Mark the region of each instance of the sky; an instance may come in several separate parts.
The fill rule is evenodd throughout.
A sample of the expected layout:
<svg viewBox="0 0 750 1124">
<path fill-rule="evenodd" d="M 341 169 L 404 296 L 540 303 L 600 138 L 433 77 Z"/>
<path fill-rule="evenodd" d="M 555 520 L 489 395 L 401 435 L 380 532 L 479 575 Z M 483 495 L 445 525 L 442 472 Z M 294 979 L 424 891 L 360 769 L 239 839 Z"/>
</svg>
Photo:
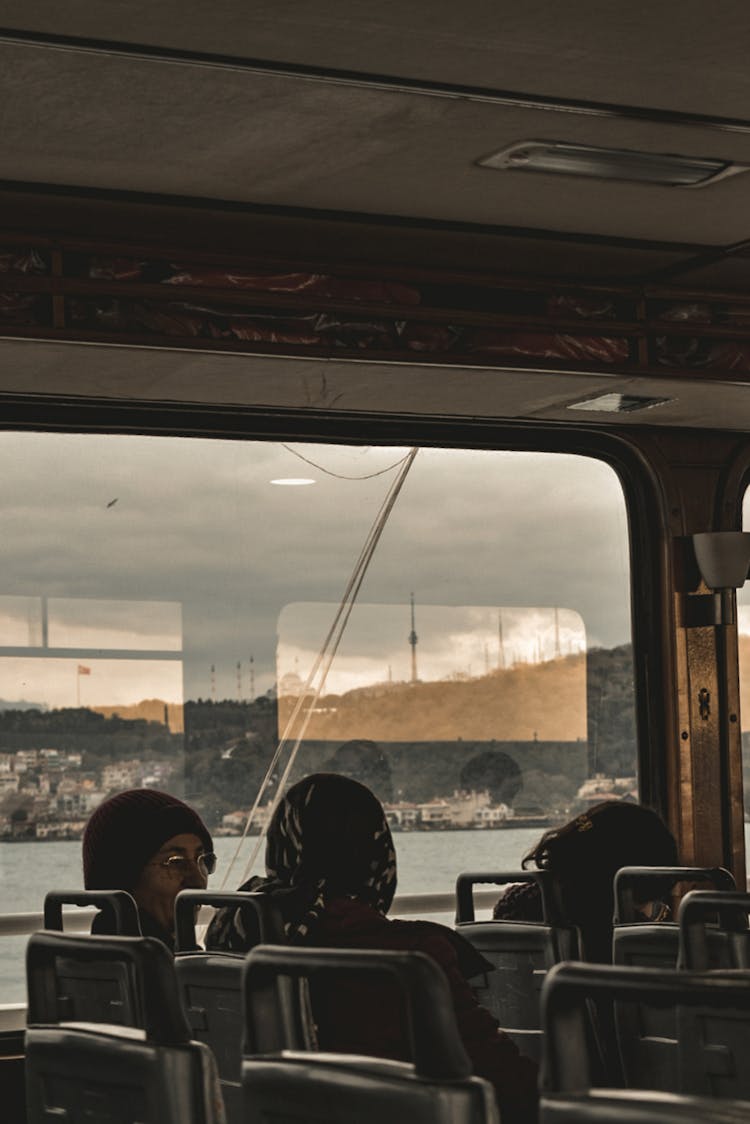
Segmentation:
<svg viewBox="0 0 750 1124">
<path fill-rule="evenodd" d="M 270 443 L 115 435 L 4 432 L 0 437 L 0 635 L 0 696 L 56 704 L 71 693 L 70 668 L 80 662 L 92 671 L 79 686 L 90 705 L 137 702 L 142 698 L 250 697 L 252 664 L 256 696 L 275 686 L 278 669 L 296 670 L 316 651 L 406 449 Z M 403 678 L 409 671 L 410 593 L 415 593 L 421 677 L 479 674 L 498 656 L 498 611 L 502 608 L 505 645 L 518 658 L 536 658 L 550 650 L 555 607 L 564 645 L 614 646 L 630 640 L 627 521 L 621 487 L 611 468 L 589 458 L 557 454 L 420 449 L 371 561 L 331 685 L 360 684 L 367 676 Z M 313 479 L 311 485 L 290 487 L 270 483 L 289 476 Z M 48 656 L 43 648 L 42 598 L 46 598 Z"/>
<path fill-rule="evenodd" d="M 586 650 L 586 633 L 579 613 L 555 608 L 421 605 L 415 606 L 416 660 L 417 678 L 426 681 L 479 677 L 499 668 L 510 668 L 522 663 L 537 663 Z M 377 682 L 408 682 L 412 676 L 411 646 L 407 641 L 412 629 L 410 605 L 384 605 L 359 602 L 354 608 L 343 639 L 325 681 L 326 692 L 337 694 Z M 289 677 L 306 683 L 337 605 L 321 603 L 292 603 L 281 610 L 277 654 L 277 680 L 281 694 Z M 311 682 L 317 687 L 320 675 Z"/>
</svg>

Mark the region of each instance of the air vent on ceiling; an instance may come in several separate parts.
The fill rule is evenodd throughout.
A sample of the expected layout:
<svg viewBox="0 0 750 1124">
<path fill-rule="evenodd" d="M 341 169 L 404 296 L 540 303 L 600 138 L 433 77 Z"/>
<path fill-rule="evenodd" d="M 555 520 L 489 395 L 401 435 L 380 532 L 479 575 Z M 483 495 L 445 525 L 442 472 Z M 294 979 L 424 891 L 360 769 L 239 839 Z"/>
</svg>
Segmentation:
<svg viewBox="0 0 750 1124">
<path fill-rule="evenodd" d="M 610 413 L 629 413 L 675 402 L 677 399 L 651 397 L 614 393 L 608 393 L 566 405 L 566 409 Z"/>
<path fill-rule="evenodd" d="M 580 176 L 674 187 L 702 187 L 729 176 L 750 170 L 750 166 L 726 160 L 712 159 L 536 140 L 516 142 L 507 148 L 478 160 L 479 165 L 494 169 Z"/>
</svg>

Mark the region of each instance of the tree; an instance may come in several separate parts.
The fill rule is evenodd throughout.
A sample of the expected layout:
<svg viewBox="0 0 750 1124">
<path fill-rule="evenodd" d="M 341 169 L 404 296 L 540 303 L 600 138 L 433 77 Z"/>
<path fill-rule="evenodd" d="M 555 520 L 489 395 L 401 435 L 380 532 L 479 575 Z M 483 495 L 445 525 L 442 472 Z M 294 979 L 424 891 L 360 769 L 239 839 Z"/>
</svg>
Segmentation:
<svg viewBox="0 0 750 1124">
<path fill-rule="evenodd" d="M 370 788 L 381 801 L 388 801 L 392 799 L 393 792 L 391 768 L 385 755 L 375 741 L 356 739 L 343 743 L 325 765 L 325 770 L 338 773 L 360 782 Z"/>
<path fill-rule="evenodd" d="M 510 806 L 523 785 L 521 771 L 516 761 L 506 753 L 498 750 L 486 750 L 471 758 L 461 769 L 460 782 L 464 789 L 479 792 L 487 790 L 493 803 L 504 803 Z"/>
</svg>

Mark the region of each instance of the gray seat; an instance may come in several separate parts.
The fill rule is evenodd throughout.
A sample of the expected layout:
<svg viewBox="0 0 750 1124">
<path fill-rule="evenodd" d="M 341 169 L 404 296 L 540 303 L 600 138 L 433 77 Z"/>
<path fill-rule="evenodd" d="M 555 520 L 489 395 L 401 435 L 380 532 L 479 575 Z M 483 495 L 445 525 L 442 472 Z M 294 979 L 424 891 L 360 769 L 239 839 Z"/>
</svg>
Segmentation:
<svg viewBox="0 0 750 1124">
<path fill-rule="evenodd" d="M 706 1097 L 693 1097 L 663 1093 L 645 1094 L 641 1091 L 600 1089 L 581 1094 L 561 1094 L 544 1098 L 540 1112 L 540 1124 L 708 1124 L 746 1124 L 750 1119 L 750 1104 L 743 1102 L 720 1102 Z"/>
<path fill-rule="evenodd" d="M 720 867 L 704 867 L 626 866 L 617 871 L 614 881 L 614 911 L 613 924 L 617 926 L 637 923 L 637 904 L 663 894 L 665 890 L 672 890 L 679 882 L 708 883 L 715 891 L 731 891 L 736 889 L 736 883 L 730 871 Z"/>
<path fill-rule="evenodd" d="M 694 972 L 584 964 L 563 964 L 550 971 L 543 992 L 543 1023 L 545 1031 L 545 1052 L 543 1070 L 543 1093 L 586 1093 L 595 1083 L 595 1058 L 590 1057 L 586 1032 L 586 1012 L 589 999 L 600 1005 L 613 1002 L 643 1002 L 675 1012 L 678 1046 L 669 1043 L 670 1062 L 661 1069 L 639 1065 L 638 1044 L 619 1038 L 624 1082 L 627 1087 L 657 1089 L 674 1093 L 750 1100 L 750 1072 L 746 1066 L 747 1044 L 750 1031 L 750 973 Z M 642 1084 L 646 1072 L 649 1085 Z"/>
<path fill-rule="evenodd" d="M 690 891 L 681 902 L 678 917 L 680 946 L 679 965 L 687 969 L 704 970 L 713 968 L 750 969 L 750 930 L 747 925 L 750 912 L 750 894 L 740 892 Z"/>
<path fill-rule="evenodd" d="M 27 950 L 28 1024 L 26 1035 L 26 1083 L 28 1124 L 49 1124 L 54 1120 L 72 1124 L 221 1124 L 224 1115 L 213 1058 L 205 1045 L 192 1041 L 179 998 L 170 954 L 160 942 L 149 938 L 109 936 L 93 937 L 42 932 L 31 936 Z M 121 982 L 140 1027 L 88 1021 L 88 997 L 79 998 L 72 1011 L 66 995 L 61 1003 L 57 988 L 72 962 L 104 966 L 107 973 L 114 962 L 123 966 Z"/>
<path fill-rule="evenodd" d="M 458 876 L 456 887 L 456 928 L 494 967 L 494 971 L 473 978 L 470 982 L 479 1002 L 489 1010 L 525 1054 L 539 1060 L 542 1043 L 540 1015 L 540 993 L 545 974 L 554 964 L 578 957 L 578 939 L 576 929 L 563 924 L 557 907 L 551 877 L 543 870 L 497 873 L 464 873 Z M 539 887 L 542 907 L 542 922 L 496 921 L 475 922 L 473 887 L 478 884 L 503 884 L 534 881 Z"/>
<path fill-rule="evenodd" d="M 636 904 L 652 891 L 655 880 L 661 883 L 662 890 L 674 888 L 679 882 L 708 883 L 714 891 L 725 893 L 735 890 L 735 881 L 730 872 L 722 868 L 676 867 L 625 867 L 618 871 L 614 879 L 613 963 L 633 966 L 675 968 L 679 960 L 679 925 L 675 922 L 648 923 L 637 920 Z M 731 967 L 731 957 L 726 948 L 726 939 L 721 935 L 714 934 L 706 967 Z"/>
<path fill-rule="evenodd" d="M 196 910 L 199 906 L 236 907 L 243 909 L 243 919 L 249 947 L 262 943 L 280 943 L 284 940 L 281 919 L 267 895 L 239 892 L 217 892 L 197 890 L 186 890 L 178 894 L 175 904 L 176 954 L 175 967 L 180 995 L 193 1038 L 208 1045 L 215 1056 L 229 1124 L 240 1124 L 242 1117 L 241 1071 L 243 1026 L 242 981 L 245 955 L 198 950 L 194 926 Z"/>
<path fill-rule="evenodd" d="M 93 907 L 100 910 L 104 916 L 107 931 L 117 935 L 140 936 L 141 932 L 138 909 L 135 901 L 129 893 L 121 890 L 93 890 L 89 891 L 70 890 L 47 892 L 44 901 L 44 929 L 63 932 L 63 906 Z"/>
<path fill-rule="evenodd" d="M 112 937 L 102 944 L 102 936 L 74 935 L 36 933 L 29 942 L 27 953 L 27 983 L 29 991 L 29 1011 L 34 1010 L 43 1022 L 75 1021 L 144 1028 L 145 1023 L 144 1001 L 134 972 L 132 955 L 124 954 L 117 942 L 144 939 L 139 937 Z M 172 977 L 173 971 L 169 955 L 164 948 Z M 110 897 L 106 894 L 93 893 L 93 897 Z M 102 904 L 87 898 L 86 904 Z M 67 893 L 64 898 L 66 904 L 71 900 Z"/>
<path fill-rule="evenodd" d="M 245 1056 L 242 1069 L 246 1124 L 316 1124 L 334 1119 L 337 1124 L 491 1124 L 499 1120 L 493 1091 L 487 1082 L 471 1075 L 471 1066 L 457 1031 L 450 994 L 443 972 L 429 957 L 417 952 L 364 951 L 258 946 L 247 957 L 244 989 L 246 1009 Z M 364 977 L 395 979 L 405 1000 L 412 1051 L 412 1063 L 337 1053 L 322 1053 L 304 1049 L 305 1015 L 299 989 L 278 986 L 285 979 L 308 979 L 313 986 L 345 986 L 346 980 Z"/>
<path fill-rule="evenodd" d="M 736 886 L 731 873 L 722 868 L 674 867 L 626 867 L 617 872 L 614 883 L 613 963 L 625 966 L 672 969 L 682 965 L 680 953 L 680 926 L 674 922 L 646 923 L 637 921 L 636 904 L 683 882 L 711 884 L 715 892 L 728 893 Z M 614 1004 L 614 1019 L 619 1040 L 627 1045 L 629 1070 L 642 1086 L 674 1087 L 677 1077 L 677 1028 L 673 1008 L 652 1005 L 647 998 L 644 1002 Z M 706 939 L 706 961 L 694 967 L 732 967 L 728 934 L 715 928 Z"/>
</svg>

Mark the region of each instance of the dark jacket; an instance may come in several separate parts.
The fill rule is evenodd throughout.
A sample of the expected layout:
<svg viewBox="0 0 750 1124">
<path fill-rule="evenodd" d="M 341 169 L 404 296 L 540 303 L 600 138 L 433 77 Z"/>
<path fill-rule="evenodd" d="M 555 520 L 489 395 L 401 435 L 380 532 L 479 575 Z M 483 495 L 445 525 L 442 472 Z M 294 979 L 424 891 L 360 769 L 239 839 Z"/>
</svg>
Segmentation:
<svg viewBox="0 0 750 1124">
<path fill-rule="evenodd" d="M 431 922 L 390 920 L 371 907 L 353 899 L 336 899 L 329 903 L 314 931 L 311 944 L 322 947 L 419 951 L 427 954 L 442 967 L 451 991 L 459 1033 L 476 1075 L 486 1078 L 494 1086 L 505 1122 L 528 1124 L 537 1118 L 537 1063 L 519 1054 L 517 1047 L 500 1029 L 496 1020 L 477 1002 L 461 967 L 461 960 L 471 961 L 474 950 L 448 928 Z M 409 1060 L 409 1045 L 397 993 L 380 984 L 331 989 L 313 995 L 313 1005 L 321 1049 Z"/>
</svg>

